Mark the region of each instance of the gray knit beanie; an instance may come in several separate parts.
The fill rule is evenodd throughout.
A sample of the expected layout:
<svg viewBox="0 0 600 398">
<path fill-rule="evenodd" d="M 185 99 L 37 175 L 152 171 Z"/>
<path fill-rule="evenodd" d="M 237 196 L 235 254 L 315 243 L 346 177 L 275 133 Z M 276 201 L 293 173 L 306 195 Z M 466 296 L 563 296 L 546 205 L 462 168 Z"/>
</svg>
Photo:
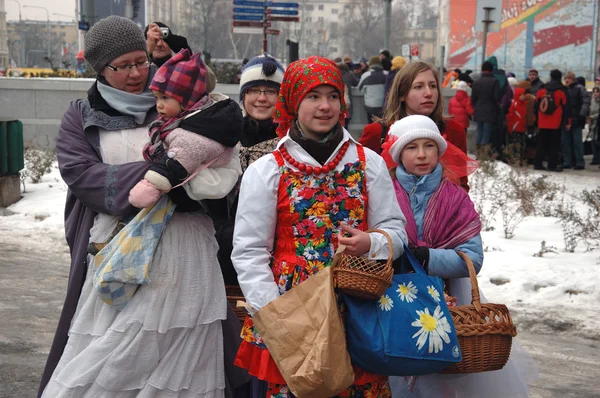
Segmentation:
<svg viewBox="0 0 600 398">
<path fill-rule="evenodd" d="M 102 19 L 92 26 L 85 36 L 84 58 L 92 67 L 99 74 L 107 64 L 114 59 L 130 52 L 137 51 L 147 51 L 147 46 L 143 31 L 136 23 L 126 18 L 117 16 L 112 16 Z"/>
</svg>

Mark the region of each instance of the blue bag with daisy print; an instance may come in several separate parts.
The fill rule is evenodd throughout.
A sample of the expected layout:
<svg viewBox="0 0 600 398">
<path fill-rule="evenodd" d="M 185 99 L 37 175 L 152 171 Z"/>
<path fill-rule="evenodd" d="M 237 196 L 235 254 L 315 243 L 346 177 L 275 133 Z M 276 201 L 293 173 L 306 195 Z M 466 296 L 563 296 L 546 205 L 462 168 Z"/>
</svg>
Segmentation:
<svg viewBox="0 0 600 398">
<path fill-rule="evenodd" d="M 347 346 L 353 364 L 367 371 L 382 375 L 395 376 L 414 376 L 437 373 L 454 363 L 460 362 L 462 357 L 455 328 L 444 297 L 444 285 L 441 278 L 427 275 L 415 257 L 405 244 L 402 260 L 405 269 L 409 264 L 415 273 L 394 274 L 392 284 L 379 300 L 365 300 L 341 294 L 346 316 Z"/>
</svg>

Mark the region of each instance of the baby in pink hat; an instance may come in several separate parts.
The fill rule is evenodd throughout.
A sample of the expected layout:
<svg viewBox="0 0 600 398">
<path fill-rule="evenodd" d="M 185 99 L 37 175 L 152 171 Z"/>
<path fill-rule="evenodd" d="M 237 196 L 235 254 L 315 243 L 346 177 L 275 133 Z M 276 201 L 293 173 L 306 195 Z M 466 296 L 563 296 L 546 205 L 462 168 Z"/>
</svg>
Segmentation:
<svg viewBox="0 0 600 398">
<path fill-rule="evenodd" d="M 167 61 L 157 72 L 150 85 L 156 99 L 159 118 L 149 126 L 150 142 L 144 147 L 143 156 L 149 163 L 149 169 L 142 180 L 130 191 L 129 200 L 131 204 L 139 208 L 148 207 L 156 203 L 162 194 L 182 185 L 192 199 L 217 198 L 213 196 L 194 195 L 200 189 L 195 182 L 194 176 L 209 166 L 214 169 L 223 168 L 230 170 L 227 184 L 219 184 L 224 197 L 237 182 L 239 163 L 236 147 L 243 128 L 243 118 L 240 108 L 234 101 L 219 93 L 208 94 L 214 89 L 215 83 L 214 75 L 208 73 L 199 53 L 193 54 L 188 50 L 184 49 Z"/>
</svg>

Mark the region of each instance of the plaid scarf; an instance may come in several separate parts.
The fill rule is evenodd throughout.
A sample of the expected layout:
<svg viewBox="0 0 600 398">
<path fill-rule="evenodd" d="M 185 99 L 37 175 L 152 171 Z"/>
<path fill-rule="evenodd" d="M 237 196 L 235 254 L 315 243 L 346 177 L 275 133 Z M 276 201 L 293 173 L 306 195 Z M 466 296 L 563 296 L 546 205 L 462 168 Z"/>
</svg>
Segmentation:
<svg viewBox="0 0 600 398">
<path fill-rule="evenodd" d="M 338 66 L 332 61 L 323 57 L 311 56 L 309 58 L 296 61 L 289 65 L 284 75 L 283 81 L 280 88 L 279 96 L 274 113 L 274 123 L 280 123 L 276 131 L 279 137 L 284 137 L 287 133 L 297 115 L 300 104 L 306 95 L 313 89 L 321 85 L 326 85 L 333 86 L 339 92 L 341 105 L 339 119 L 342 126 L 347 115 L 345 102 L 343 97 L 344 91 L 344 84 L 341 73 Z"/>
</svg>

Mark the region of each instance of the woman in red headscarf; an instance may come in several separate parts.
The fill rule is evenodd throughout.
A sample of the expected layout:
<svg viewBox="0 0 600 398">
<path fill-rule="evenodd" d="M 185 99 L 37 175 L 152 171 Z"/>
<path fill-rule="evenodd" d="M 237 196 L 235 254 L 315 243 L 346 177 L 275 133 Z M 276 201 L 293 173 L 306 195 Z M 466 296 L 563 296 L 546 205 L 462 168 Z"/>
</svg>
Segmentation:
<svg viewBox="0 0 600 398">
<path fill-rule="evenodd" d="M 366 229 L 377 228 L 386 231 L 392 239 L 394 259 L 402 253 L 402 241 L 406 241 L 405 220 L 396 201 L 389 200 L 394 194 L 392 182 L 382 158 L 358 144 L 342 126 L 346 114 L 343 97 L 344 87 L 340 71 L 332 61 L 319 57 L 310 57 L 291 64 L 285 73 L 273 119 L 279 124 L 277 132 L 281 139 L 275 151 L 259 159 L 248 167 L 242 180 L 235 227 L 232 261 L 237 272 L 239 284 L 250 307 L 258 310 L 319 271 L 329 266 L 339 243 L 347 245 L 346 253 L 358 256 L 367 255 L 371 258 L 386 259 L 388 255 L 388 242 L 382 235 L 365 233 Z M 254 326 L 251 318 L 247 317 L 242 332 L 242 342 L 236 360 L 238 366 L 248 369 L 249 373 L 270 383 L 268 397 L 291 397 L 283 378 Z M 356 369 L 355 383 L 342 395 L 354 397 L 391 397 L 387 377 L 372 374 Z"/>
</svg>

